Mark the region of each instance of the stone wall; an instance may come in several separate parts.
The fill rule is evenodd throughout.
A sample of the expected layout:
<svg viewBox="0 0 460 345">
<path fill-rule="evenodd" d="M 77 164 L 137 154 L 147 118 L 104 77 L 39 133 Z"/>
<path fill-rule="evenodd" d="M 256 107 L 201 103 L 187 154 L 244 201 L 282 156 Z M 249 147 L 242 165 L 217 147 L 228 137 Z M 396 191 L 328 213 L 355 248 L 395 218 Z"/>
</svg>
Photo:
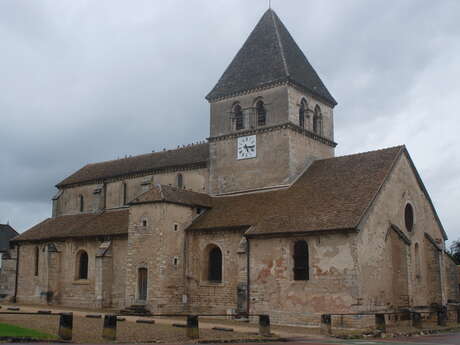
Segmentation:
<svg viewBox="0 0 460 345">
<path fill-rule="evenodd" d="M 336 233 L 334 234 L 314 235 L 280 238 L 255 238 L 250 240 L 250 313 L 269 313 L 274 323 L 310 325 L 318 325 L 322 313 L 345 313 L 353 311 L 352 306 L 359 303 L 359 282 L 357 278 L 357 273 L 356 233 Z M 308 281 L 294 281 L 294 266 L 293 251 L 295 241 L 303 240 L 307 242 L 309 251 L 309 267 L 310 275 Z"/>
<path fill-rule="evenodd" d="M 2 260 L 0 271 L 0 297 L 6 299 L 4 300 L 9 300 L 14 294 L 16 275 L 16 249 L 11 249 L 6 253 L 2 253 L 2 257 L 1 262 Z"/>
<path fill-rule="evenodd" d="M 224 230 L 222 231 L 190 231 L 188 234 L 188 259 L 187 276 L 190 310 L 195 313 L 212 313 L 225 314 L 228 312 L 243 312 L 247 310 L 247 302 L 246 298 L 247 292 L 247 255 L 246 242 L 243 236 L 242 230 Z M 222 253 L 222 282 L 212 282 L 208 281 L 208 269 L 209 261 L 207 248 L 210 246 L 218 246 Z"/>
<path fill-rule="evenodd" d="M 359 276 L 362 305 L 361 310 L 387 310 L 401 306 L 401 300 L 396 296 L 402 291 L 408 291 L 408 305 L 413 306 L 428 306 L 432 303 L 444 303 L 448 301 L 442 298 L 441 279 L 443 287 L 448 283 L 439 275 L 441 263 L 432 244 L 427 242 L 426 233 L 431 237 L 443 248 L 444 242 L 442 233 L 428 200 L 422 190 L 407 157 L 402 155 L 361 224 L 358 244 L 359 250 L 360 272 Z M 415 218 L 415 222 L 412 232 L 405 227 L 404 211 L 408 202 L 413 206 Z M 402 236 L 408 240 L 410 244 L 405 244 L 401 236 L 397 236 L 391 228 L 394 224 L 401 232 Z M 394 253 L 402 250 L 407 247 L 406 257 L 402 254 L 395 258 Z M 396 279 L 397 285 L 390 283 Z M 404 274 L 408 274 L 406 278 L 402 278 Z M 397 279 L 396 274 L 402 274 Z"/>
<path fill-rule="evenodd" d="M 96 239 L 88 239 L 76 240 L 68 239 L 64 241 L 48 243 L 28 243 L 20 245 L 20 255 L 18 281 L 18 302 L 41 304 L 59 304 L 70 306 L 91 308 L 106 307 L 120 307 L 124 305 L 124 296 L 126 277 L 125 271 L 126 253 L 126 237 L 111 238 L 110 251 L 105 254 L 111 257 L 112 266 L 104 267 L 102 271 L 98 270 L 97 263 L 100 258 L 97 254 L 103 242 Z M 89 259 L 88 266 L 88 279 L 79 281 L 77 273 L 77 255 L 80 250 L 86 251 Z M 97 291 L 97 282 L 102 280 L 111 287 L 109 296 L 105 295 L 110 304 L 101 299 Z M 38 275 L 35 275 L 35 251 L 37 247 L 39 251 Z M 52 250 L 50 244 L 55 247 L 56 251 Z M 102 272 L 105 276 L 101 277 Z"/>
</svg>

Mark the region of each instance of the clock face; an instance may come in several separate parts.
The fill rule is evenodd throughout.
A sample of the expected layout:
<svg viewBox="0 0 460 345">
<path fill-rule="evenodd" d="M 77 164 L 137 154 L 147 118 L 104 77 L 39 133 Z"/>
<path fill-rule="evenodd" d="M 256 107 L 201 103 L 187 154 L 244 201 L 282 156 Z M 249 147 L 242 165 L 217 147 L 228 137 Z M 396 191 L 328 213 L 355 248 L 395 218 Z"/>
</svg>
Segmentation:
<svg viewBox="0 0 460 345">
<path fill-rule="evenodd" d="M 237 143 L 237 160 L 254 158 L 256 157 L 256 137 L 257 136 L 253 135 L 251 136 L 239 137 Z"/>
</svg>

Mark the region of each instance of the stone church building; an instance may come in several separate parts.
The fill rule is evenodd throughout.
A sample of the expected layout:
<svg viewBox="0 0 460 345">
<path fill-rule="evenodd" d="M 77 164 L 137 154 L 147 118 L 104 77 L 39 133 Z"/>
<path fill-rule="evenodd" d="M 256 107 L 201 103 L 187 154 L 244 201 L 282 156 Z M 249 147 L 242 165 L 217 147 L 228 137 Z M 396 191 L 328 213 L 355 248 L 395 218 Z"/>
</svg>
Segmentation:
<svg viewBox="0 0 460 345">
<path fill-rule="evenodd" d="M 406 148 L 402 146 L 340 157 L 335 157 L 334 110 L 337 103 L 275 12 L 268 9 L 207 98 L 210 104 L 210 134 L 206 142 L 177 149 L 87 165 L 57 184 L 58 191 L 53 200 L 52 216 L 15 238 L 18 261 L 16 300 L 21 303 L 50 304 L 79 307 L 123 309 L 142 304 L 150 312 L 227 313 L 268 313 L 274 322 L 294 324 L 317 324 L 320 314 L 431 308 L 460 300 L 456 265 L 446 253 L 445 243 L 447 236 L 429 196 Z"/>
</svg>

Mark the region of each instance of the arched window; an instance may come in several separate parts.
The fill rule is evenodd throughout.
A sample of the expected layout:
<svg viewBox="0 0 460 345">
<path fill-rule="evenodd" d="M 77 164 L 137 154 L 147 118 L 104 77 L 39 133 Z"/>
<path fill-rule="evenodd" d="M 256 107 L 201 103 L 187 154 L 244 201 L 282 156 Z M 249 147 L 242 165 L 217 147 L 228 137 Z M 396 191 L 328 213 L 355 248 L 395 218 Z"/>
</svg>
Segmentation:
<svg viewBox="0 0 460 345">
<path fill-rule="evenodd" d="M 244 129 L 244 121 L 243 112 L 241 106 L 238 104 L 236 104 L 233 109 L 233 113 L 235 124 L 235 129 L 238 130 Z"/>
<path fill-rule="evenodd" d="M 183 176 L 180 172 L 179 174 L 177 174 L 176 178 L 176 182 L 177 188 L 182 189 L 183 189 Z"/>
<path fill-rule="evenodd" d="M 80 280 L 87 280 L 88 278 L 88 254 L 83 250 L 82 250 L 78 252 L 77 257 L 77 279 Z"/>
<path fill-rule="evenodd" d="M 34 250 L 34 275 L 37 276 L 38 276 L 39 272 L 39 248 L 37 245 Z"/>
<path fill-rule="evenodd" d="M 294 253 L 293 257 L 294 261 L 294 269 L 293 267 L 294 275 L 294 280 L 299 281 L 304 281 L 309 280 L 309 263 L 308 246 L 306 241 L 297 241 L 294 245 Z"/>
<path fill-rule="evenodd" d="M 414 213 L 412 205 L 408 203 L 405 208 L 405 224 L 407 231 L 412 232 L 414 225 Z"/>
<path fill-rule="evenodd" d="M 305 128 L 305 121 L 307 113 L 308 106 L 306 100 L 304 99 L 303 98 L 300 105 L 299 114 L 299 125 L 301 128 Z"/>
<path fill-rule="evenodd" d="M 256 107 L 257 121 L 258 126 L 265 126 L 266 124 L 266 111 L 264 103 L 262 100 L 260 100 L 256 103 Z"/>
<path fill-rule="evenodd" d="M 219 247 L 215 246 L 214 245 L 210 251 L 209 250 L 208 273 L 208 280 L 212 282 L 221 282 L 222 280 L 222 253 Z"/>
<path fill-rule="evenodd" d="M 315 108 L 313 122 L 313 130 L 315 134 L 321 135 L 322 133 L 322 115 L 321 110 L 319 106 L 316 106 Z"/>
<path fill-rule="evenodd" d="M 82 212 L 84 211 L 84 199 L 83 195 L 80 195 L 79 198 L 79 211 Z"/>
</svg>

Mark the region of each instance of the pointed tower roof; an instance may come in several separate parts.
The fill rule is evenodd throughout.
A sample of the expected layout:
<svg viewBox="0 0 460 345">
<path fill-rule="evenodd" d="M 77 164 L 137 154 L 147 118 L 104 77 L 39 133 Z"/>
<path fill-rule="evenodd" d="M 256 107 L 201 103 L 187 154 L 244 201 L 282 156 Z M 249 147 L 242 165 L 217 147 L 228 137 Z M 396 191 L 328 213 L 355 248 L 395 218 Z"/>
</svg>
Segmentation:
<svg viewBox="0 0 460 345">
<path fill-rule="evenodd" d="M 333 105 L 337 104 L 305 56 L 275 12 L 269 9 L 263 16 L 245 43 L 213 89 L 207 96 L 208 101 L 237 94 L 246 91 L 282 82 L 290 82 L 307 90 Z"/>
</svg>

